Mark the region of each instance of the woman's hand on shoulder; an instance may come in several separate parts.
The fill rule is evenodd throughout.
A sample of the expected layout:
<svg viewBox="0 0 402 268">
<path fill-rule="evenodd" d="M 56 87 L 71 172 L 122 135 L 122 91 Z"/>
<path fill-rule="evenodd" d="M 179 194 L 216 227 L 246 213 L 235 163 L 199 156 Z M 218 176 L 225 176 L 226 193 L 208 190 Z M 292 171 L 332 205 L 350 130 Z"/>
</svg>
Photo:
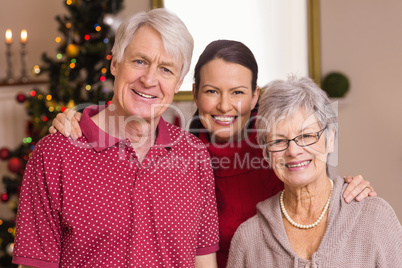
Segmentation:
<svg viewBox="0 0 402 268">
<path fill-rule="evenodd" d="M 53 134 L 57 132 L 58 131 L 62 134 L 67 138 L 71 136 L 72 139 L 75 140 L 82 136 L 82 134 L 81 129 L 79 125 L 79 121 L 81 120 L 82 114 L 71 109 L 66 109 L 63 113 L 59 113 L 53 121 L 51 126 L 49 128 L 49 133 Z"/>
<path fill-rule="evenodd" d="M 372 197 L 377 196 L 377 194 L 374 190 L 369 181 L 365 180 L 361 175 L 356 175 L 358 176 L 348 176 L 344 177 L 345 182 L 349 184 L 348 185 L 343 194 L 343 198 L 344 198 L 346 203 L 350 203 L 354 198 L 356 201 L 360 201 L 364 199 L 369 196 Z"/>
</svg>

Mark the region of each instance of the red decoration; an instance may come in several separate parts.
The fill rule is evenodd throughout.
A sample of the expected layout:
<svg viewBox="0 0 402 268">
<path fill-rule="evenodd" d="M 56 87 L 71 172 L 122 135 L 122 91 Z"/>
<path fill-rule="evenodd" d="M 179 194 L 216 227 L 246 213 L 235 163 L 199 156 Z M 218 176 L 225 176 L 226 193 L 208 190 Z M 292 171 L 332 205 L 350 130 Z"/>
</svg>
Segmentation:
<svg viewBox="0 0 402 268">
<path fill-rule="evenodd" d="M 5 160 L 9 158 L 10 156 L 10 150 L 8 148 L 4 147 L 0 149 L 0 158 L 1 160 Z"/>
<path fill-rule="evenodd" d="M 2 202 L 7 202 L 9 199 L 9 195 L 5 192 L 2 193 L 0 198 Z"/>
<path fill-rule="evenodd" d="M 19 103 L 23 103 L 26 99 L 26 97 L 23 93 L 19 93 L 16 98 Z"/>
<path fill-rule="evenodd" d="M 8 169 L 12 172 L 17 174 L 21 172 L 23 168 L 23 163 L 21 159 L 17 157 L 12 157 L 9 162 L 8 165 Z"/>
<path fill-rule="evenodd" d="M 35 136 L 39 135 L 40 129 L 35 129 L 34 124 L 31 120 L 30 120 L 26 122 L 26 130 L 27 136 L 32 137 L 37 137 Z"/>
</svg>

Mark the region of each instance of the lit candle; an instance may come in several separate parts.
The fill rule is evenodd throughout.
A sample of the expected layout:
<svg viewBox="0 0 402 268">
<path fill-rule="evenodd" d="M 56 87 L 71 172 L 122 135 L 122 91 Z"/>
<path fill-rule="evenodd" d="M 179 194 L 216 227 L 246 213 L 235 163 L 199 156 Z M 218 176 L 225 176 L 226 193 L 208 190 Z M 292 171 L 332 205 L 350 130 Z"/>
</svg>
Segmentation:
<svg viewBox="0 0 402 268">
<path fill-rule="evenodd" d="M 7 44 L 11 44 L 12 42 L 12 32 L 9 28 L 8 30 L 7 28 L 5 36 L 6 38 L 6 42 Z"/>
<path fill-rule="evenodd" d="M 24 44 L 27 42 L 27 32 L 25 29 L 21 31 L 21 43 Z"/>
</svg>

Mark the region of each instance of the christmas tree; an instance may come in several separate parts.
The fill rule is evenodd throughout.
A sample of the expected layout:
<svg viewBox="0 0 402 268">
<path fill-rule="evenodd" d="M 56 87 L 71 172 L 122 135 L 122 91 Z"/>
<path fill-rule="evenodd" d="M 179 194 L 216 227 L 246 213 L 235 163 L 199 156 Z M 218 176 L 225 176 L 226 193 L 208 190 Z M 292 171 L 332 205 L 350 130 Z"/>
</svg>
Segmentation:
<svg viewBox="0 0 402 268">
<path fill-rule="evenodd" d="M 48 129 L 52 121 L 58 113 L 63 111 L 67 108 L 75 108 L 76 104 L 93 103 L 107 103 L 112 98 L 112 76 L 110 72 L 111 49 L 113 42 L 115 26 L 118 22 L 116 14 L 123 8 L 122 0 L 66 0 L 65 5 L 69 15 L 55 16 L 61 36 L 55 38 L 58 45 L 57 54 L 54 58 L 44 53 L 42 56 L 43 64 L 34 66 L 33 71 L 36 75 L 47 74 L 49 85 L 45 93 L 34 87 L 29 95 L 18 94 L 17 101 L 25 103 L 28 114 L 30 118 L 26 125 L 26 136 L 19 147 L 12 150 L 6 147 L 0 148 L 0 159 L 8 162 L 7 166 L 13 176 L 3 176 L 2 181 L 4 188 L 0 190 L 0 196 L 1 202 L 6 202 L 15 215 L 17 210 L 19 189 L 21 184 L 25 166 L 36 143 L 48 133 Z M 0 219 L 0 267 L 17 267 L 11 263 L 15 228 L 15 220 Z"/>
</svg>

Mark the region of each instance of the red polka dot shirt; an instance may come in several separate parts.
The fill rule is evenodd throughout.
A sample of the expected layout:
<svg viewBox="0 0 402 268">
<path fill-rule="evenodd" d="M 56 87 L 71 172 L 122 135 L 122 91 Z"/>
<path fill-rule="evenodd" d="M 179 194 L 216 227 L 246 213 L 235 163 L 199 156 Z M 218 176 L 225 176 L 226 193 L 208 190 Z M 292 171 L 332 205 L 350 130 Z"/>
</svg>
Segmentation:
<svg viewBox="0 0 402 268">
<path fill-rule="evenodd" d="M 195 267 L 195 256 L 212 253 L 218 251 L 218 226 L 214 182 L 209 153 L 198 139 L 179 128 L 167 123 L 161 117 L 158 127 L 158 135 L 154 144 L 141 164 L 139 164 L 132 146 L 128 140 L 119 140 L 101 131 L 89 117 L 97 113 L 99 108 L 86 108 L 80 124 L 84 135 L 76 141 L 64 138 L 60 133 L 46 136 L 37 145 L 27 165 L 23 181 L 18 211 L 13 263 L 41 267 Z"/>
</svg>

